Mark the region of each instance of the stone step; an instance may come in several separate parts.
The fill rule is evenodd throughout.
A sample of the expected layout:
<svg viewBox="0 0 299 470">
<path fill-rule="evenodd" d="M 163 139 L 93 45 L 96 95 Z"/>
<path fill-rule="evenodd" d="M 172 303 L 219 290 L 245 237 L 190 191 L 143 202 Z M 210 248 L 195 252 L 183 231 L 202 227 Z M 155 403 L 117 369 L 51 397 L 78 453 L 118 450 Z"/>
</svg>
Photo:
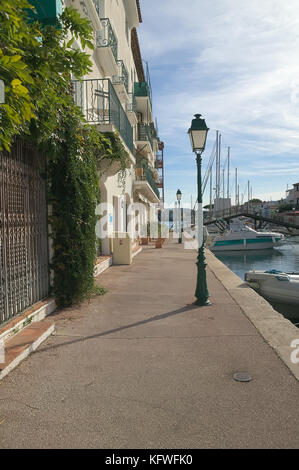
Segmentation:
<svg viewBox="0 0 299 470">
<path fill-rule="evenodd" d="M 37 322 L 33 322 L 5 342 L 4 343 L 4 358 L 5 362 L 0 362 L 0 380 L 2 379 L 22 361 L 38 348 L 40 344 L 52 334 L 54 330 L 54 323 L 52 320 L 47 319 Z M 2 360 L 1 355 L 0 360 Z"/>
</svg>

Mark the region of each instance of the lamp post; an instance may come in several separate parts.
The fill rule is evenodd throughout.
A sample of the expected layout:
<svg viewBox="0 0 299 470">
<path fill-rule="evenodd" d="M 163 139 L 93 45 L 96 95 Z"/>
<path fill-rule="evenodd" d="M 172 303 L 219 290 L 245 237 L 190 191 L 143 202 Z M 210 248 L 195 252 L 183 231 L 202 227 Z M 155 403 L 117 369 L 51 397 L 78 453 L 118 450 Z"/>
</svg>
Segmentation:
<svg viewBox="0 0 299 470">
<path fill-rule="evenodd" d="M 180 202 L 182 197 L 182 193 L 179 188 L 176 194 L 176 197 L 178 202 L 179 212 L 179 236 L 178 243 L 180 244 L 182 243 L 182 239 L 181 222 L 181 215 Z"/>
<path fill-rule="evenodd" d="M 209 298 L 209 293 L 207 288 L 206 275 L 206 262 L 204 253 L 203 230 L 202 203 L 202 183 L 201 172 L 202 154 L 205 148 L 207 136 L 209 130 L 204 119 L 202 119 L 200 114 L 196 114 L 194 119 L 192 121 L 191 126 L 188 132 L 190 139 L 192 150 L 196 155 L 197 169 L 197 173 L 198 195 L 197 199 L 198 205 L 198 238 L 199 244 L 197 262 L 197 282 L 195 294 L 197 305 L 211 305 Z"/>
</svg>

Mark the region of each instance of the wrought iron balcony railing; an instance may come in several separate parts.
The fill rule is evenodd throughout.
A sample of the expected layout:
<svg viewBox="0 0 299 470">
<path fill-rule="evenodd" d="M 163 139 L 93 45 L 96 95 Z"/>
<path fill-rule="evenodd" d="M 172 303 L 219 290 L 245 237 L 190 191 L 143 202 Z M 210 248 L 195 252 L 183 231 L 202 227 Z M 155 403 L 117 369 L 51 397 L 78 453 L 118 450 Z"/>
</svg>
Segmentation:
<svg viewBox="0 0 299 470">
<path fill-rule="evenodd" d="M 83 81 L 75 80 L 73 82 L 73 94 L 75 102 L 81 109 L 85 118 L 88 123 L 99 124 L 113 124 L 117 129 L 124 142 L 133 154 L 133 129 L 121 104 L 115 91 L 110 79 L 88 79 Z"/>
<path fill-rule="evenodd" d="M 152 149 L 153 149 L 153 140 L 151 131 L 151 127 L 149 125 L 142 123 L 138 123 L 138 141 L 149 141 Z"/>
<path fill-rule="evenodd" d="M 118 43 L 116 35 L 111 25 L 109 18 L 101 18 L 100 20 L 102 25 L 102 29 L 99 33 L 98 31 L 97 40 L 97 47 L 110 47 L 116 62 L 118 59 Z"/>
<path fill-rule="evenodd" d="M 123 60 L 117 60 L 118 74 L 113 76 L 113 84 L 117 85 L 118 84 L 122 84 L 124 85 L 127 92 L 128 94 L 129 80 L 129 75 L 127 70 L 124 64 Z"/>
<path fill-rule="evenodd" d="M 160 193 L 158 188 L 154 177 L 152 172 L 148 166 L 142 166 L 144 165 L 141 166 L 136 168 L 136 180 L 139 181 L 147 181 L 158 198 L 160 199 Z"/>
</svg>

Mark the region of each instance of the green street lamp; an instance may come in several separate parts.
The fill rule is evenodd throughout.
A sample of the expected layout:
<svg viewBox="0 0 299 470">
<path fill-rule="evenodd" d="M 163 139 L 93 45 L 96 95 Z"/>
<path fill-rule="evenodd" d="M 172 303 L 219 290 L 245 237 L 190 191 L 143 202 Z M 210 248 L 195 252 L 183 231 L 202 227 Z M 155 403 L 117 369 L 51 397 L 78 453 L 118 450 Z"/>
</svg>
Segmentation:
<svg viewBox="0 0 299 470">
<path fill-rule="evenodd" d="M 205 148 L 207 136 L 209 130 L 204 119 L 202 119 L 200 114 L 196 114 L 195 117 L 192 121 L 191 126 L 188 132 L 190 139 L 192 150 L 196 154 L 197 170 L 198 196 L 197 200 L 198 204 L 198 211 L 202 211 L 198 215 L 198 238 L 199 242 L 197 262 L 197 282 L 195 294 L 197 305 L 211 305 L 209 298 L 209 293 L 207 288 L 206 275 L 206 262 L 204 253 L 203 230 L 202 203 L 202 183 L 201 172 L 202 154 Z"/>
<path fill-rule="evenodd" d="M 181 215 L 180 202 L 182 198 L 182 193 L 179 188 L 176 194 L 176 197 L 178 202 L 179 210 L 179 236 L 178 243 L 180 244 L 182 243 L 182 239 L 181 222 Z"/>
</svg>

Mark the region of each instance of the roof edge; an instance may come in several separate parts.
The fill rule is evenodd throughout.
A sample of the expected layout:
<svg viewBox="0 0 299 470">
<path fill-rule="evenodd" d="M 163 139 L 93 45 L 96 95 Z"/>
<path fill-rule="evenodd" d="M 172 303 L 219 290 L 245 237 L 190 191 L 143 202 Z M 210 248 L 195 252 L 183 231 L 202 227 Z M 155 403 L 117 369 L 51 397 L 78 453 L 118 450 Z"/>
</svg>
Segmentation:
<svg viewBox="0 0 299 470">
<path fill-rule="evenodd" d="M 131 29 L 131 40 L 132 38 L 131 44 L 133 56 L 137 72 L 137 74 L 139 82 L 146 82 L 145 77 L 143 65 L 142 60 L 139 43 L 138 36 L 136 28 Z"/>
<path fill-rule="evenodd" d="M 137 10 L 138 10 L 139 22 L 142 23 L 142 17 L 140 4 L 140 0 L 136 0 Z"/>
</svg>

